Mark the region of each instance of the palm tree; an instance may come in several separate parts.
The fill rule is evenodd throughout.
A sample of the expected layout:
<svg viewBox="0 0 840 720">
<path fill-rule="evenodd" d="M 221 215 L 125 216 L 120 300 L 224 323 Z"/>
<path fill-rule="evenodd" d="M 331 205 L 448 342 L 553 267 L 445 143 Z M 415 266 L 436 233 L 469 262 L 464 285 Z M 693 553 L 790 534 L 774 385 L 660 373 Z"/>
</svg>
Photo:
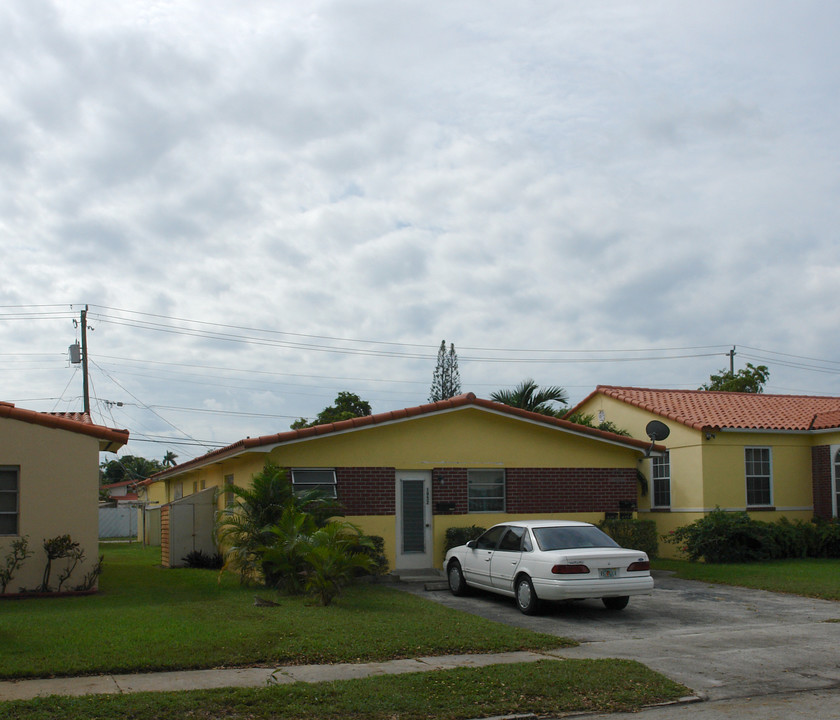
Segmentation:
<svg viewBox="0 0 840 720">
<path fill-rule="evenodd" d="M 541 389 L 534 380 L 529 378 L 523 381 L 512 390 L 499 390 L 491 394 L 491 399 L 502 404 L 546 415 L 557 416 L 559 411 L 551 403 L 557 403 L 561 405 L 566 405 L 568 401 L 568 395 L 563 387 L 555 386 L 549 386 Z"/>
<path fill-rule="evenodd" d="M 339 504 L 319 489 L 295 493 L 284 469 L 268 460 L 261 472 L 253 476 L 250 489 L 232 484 L 225 485 L 221 492 L 232 494 L 234 500 L 218 513 L 216 524 L 216 534 L 219 544 L 224 547 L 225 568 L 238 571 L 243 583 L 263 578 L 262 549 L 273 544 L 275 538 L 270 529 L 279 523 L 285 511 L 290 508 L 311 514 L 319 526 L 326 522 L 329 517 L 343 514 Z"/>
<path fill-rule="evenodd" d="M 175 465 L 175 461 L 178 456 L 172 451 L 167 451 L 164 456 L 162 462 L 163 467 L 171 467 Z"/>
</svg>

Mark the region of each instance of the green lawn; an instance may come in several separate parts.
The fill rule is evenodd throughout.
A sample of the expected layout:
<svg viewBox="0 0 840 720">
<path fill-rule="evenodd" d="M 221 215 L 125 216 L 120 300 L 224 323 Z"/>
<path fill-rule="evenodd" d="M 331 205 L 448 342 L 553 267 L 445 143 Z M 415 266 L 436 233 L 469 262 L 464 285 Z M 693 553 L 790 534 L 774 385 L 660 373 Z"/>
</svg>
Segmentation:
<svg viewBox="0 0 840 720">
<path fill-rule="evenodd" d="M 321 607 L 302 597 L 278 597 L 267 591 L 241 587 L 234 577 L 207 570 L 183 569 L 166 570 L 159 567 L 159 549 L 145 549 L 138 545 L 104 545 L 105 563 L 99 594 L 86 597 L 0 600 L 0 677 L 4 678 L 255 665 L 352 662 L 461 653 L 553 648 L 575 643 L 563 639 L 515 628 L 456 611 L 384 585 L 357 585 L 330 607 Z M 278 600 L 280 607 L 254 607 L 254 594 Z"/>
<path fill-rule="evenodd" d="M 653 562 L 654 569 L 675 571 L 678 578 L 741 586 L 831 600 L 840 600 L 840 559 L 803 559 L 770 561 L 755 563 L 712 564 L 674 560 L 659 559 Z"/>
<path fill-rule="evenodd" d="M 650 704 L 676 699 L 687 692 L 685 688 L 662 677 L 637 662 L 620 660 L 546 660 L 541 662 L 439 671 L 314 684 L 299 683 L 260 689 L 224 689 L 209 691 L 80 697 L 57 697 L 0 704 L 0 716 L 12 720 L 65 720 L 69 718 L 96 718 L 100 720 L 149 720 L 190 718 L 236 720 L 406 720 L 440 718 L 451 720 L 524 713 L 556 717 L 566 713 L 633 711 Z"/>
</svg>

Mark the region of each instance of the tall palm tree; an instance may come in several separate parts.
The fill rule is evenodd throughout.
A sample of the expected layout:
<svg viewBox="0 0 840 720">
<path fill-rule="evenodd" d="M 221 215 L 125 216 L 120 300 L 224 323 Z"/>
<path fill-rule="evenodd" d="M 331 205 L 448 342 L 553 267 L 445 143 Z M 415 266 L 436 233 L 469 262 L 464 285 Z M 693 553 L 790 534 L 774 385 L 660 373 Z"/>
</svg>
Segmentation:
<svg viewBox="0 0 840 720">
<path fill-rule="evenodd" d="M 529 378 L 523 381 L 512 390 L 507 389 L 496 391 L 491 394 L 491 399 L 497 402 L 529 411 L 547 415 L 556 416 L 559 410 L 554 407 L 553 403 L 557 403 L 563 406 L 567 404 L 568 400 L 567 392 L 562 387 L 556 386 L 539 387 L 534 380 Z"/>
</svg>

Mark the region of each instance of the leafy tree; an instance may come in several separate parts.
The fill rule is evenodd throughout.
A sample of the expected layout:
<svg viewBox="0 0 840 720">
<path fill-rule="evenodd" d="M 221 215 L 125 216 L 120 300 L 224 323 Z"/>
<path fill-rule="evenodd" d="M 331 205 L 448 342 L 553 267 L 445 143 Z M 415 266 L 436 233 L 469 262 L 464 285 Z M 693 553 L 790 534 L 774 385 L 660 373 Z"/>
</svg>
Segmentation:
<svg viewBox="0 0 840 720">
<path fill-rule="evenodd" d="M 310 422 L 303 418 L 298 419 L 291 425 L 291 429 L 299 429 L 337 422 L 354 418 L 367 416 L 373 414 L 369 402 L 362 400 L 357 394 L 343 391 L 338 393 L 333 405 L 326 408 L 319 413 L 314 421 Z"/>
<path fill-rule="evenodd" d="M 171 467 L 175 465 L 175 460 L 179 457 L 172 451 L 167 451 L 163 457 L 162 466 L 165 467 Z"/>
<path fill-rule="evenodd" d="M 491 399 L 497 402 L 514 407 L 546 415 L 555 416 L 563 412 L 565 408 L 556 408 L 553 403 L 558 403 L 564 407 L 568 401 L 568 395 L 563 387 L 555 386 L 549 386 L 541 389 L 533 379 L 525 379 L 511 391 L 507 389 L 496 391 L 491 394 Z"/>
<path fill-rule="evenodd" d="M 722 370 L 710 376 L 710 382 L 703 385 L 699 390 L 756 393 L 762 393 L 765 385 L 769 378 L 769 370 L 767 366 L 761 365 L 757 367 L 748 362 L 746 368 L 741 369 L 734 373 L 727 370 Z"/>
<path fill-rule="evenodd" d="M 430 389 L 429 402 L 435 402 L 453 397 L 461 393 L 461 383 L 458 365 L 458 359 L 453 343 L 447 353 L 445 340 L 442 340 L 438 353 L 436 367 L 434 371 L 432 384 Z"/>
<path fill-rule="evenodd" d="M 114 460 L 100 463 L 100 484 L 106 485 L 131 480 L 143 480 L 162 470 L 164 466 L 161 462 L 155 459 L 150 460 L 139 456 L 126 455 Z"/>
</svg>

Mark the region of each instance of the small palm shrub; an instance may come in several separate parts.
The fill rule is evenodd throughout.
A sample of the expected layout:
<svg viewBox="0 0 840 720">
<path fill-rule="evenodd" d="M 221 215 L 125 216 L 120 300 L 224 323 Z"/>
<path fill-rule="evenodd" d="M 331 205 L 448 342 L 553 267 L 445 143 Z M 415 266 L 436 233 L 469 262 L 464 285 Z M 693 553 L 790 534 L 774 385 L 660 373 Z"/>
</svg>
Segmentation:
<svg viewBox="0 0 840 720">
<path fill-rule="evenodd" d="M 253 476 L 250 488 L 229 484 L 221 490 L 234 496 L 233 502 L 218 513 L 216 523 L 216 538 L 224 554 L 224 568 L 238 573 L 243 584 L 265 581 L 262 559 L 262 550 L 274 544 L 271 528 L 277 525 L 288 508 L 308 513 L 318 525 L 323 525 L 329 518 L 342 515 L 341 505 L 321 491 L 315 490 L 296 494 L 285 470 L 268 460 L 261 472 Z M 270 579 L 267 585 L 273 585 Z"/>
<path fill-rule="evenodd" d="M 351 583 L 359 570 L 369 572 L 374 568 L 374 562 L 370 554 L 354 549 L 362 546 L 373 547 L 370 539 L 365 537 L 358 528 L 347 522 L 332 521 L 312 534 L 304 559 L 307 567 L 305 577 L 305 589 L 308 593 L 317 597 L 322 606 L 328 606 L 342 591 L 344 587 Z"/>
</svg>

